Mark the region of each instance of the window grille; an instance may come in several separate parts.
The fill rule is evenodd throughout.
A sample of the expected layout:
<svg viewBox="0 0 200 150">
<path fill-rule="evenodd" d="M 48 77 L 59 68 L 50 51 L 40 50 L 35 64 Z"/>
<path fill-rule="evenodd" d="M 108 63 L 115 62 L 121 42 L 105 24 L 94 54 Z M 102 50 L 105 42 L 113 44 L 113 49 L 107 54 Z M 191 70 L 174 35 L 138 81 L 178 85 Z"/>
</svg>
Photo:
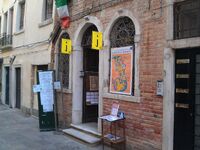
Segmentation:
<svg viewBox="0 0 200 150">
<path fill-rule="evenodd" d="M 127 46 L 134 45 L 135 26 L 134 25 L 131 19 L 127 17 L 123 17 L 123 18 L 118 19 L 116 23 L 114 25 L 111 31 L 110 36 L 111 47 L 113 48 L 116 47 L 122 47 Z"/>
<path fill-rule="evenodd" d="M 176 39 L 180 39 L 187 38 L 196 37 L 200 36 L 200 0 L 188 0 L 186 1 L 180 2 L 175 4 L 174 7 L 174 38 Z"/>
<path fill-rule="evenodd" d="M 114 25 L 110 33 L 110 43 L 111 48 L 123 47 L 128 46 L 132 46 L 134 47 L 134 41 L 135 32 L 135 28 L 134 24 L 130 18 L 126 17 L 121 17 L 123 18 L 119 18 Z M 132 96 L 134 93 L 134 60 L 134 48 L 133 49 L 133 58 L 132 79 Z M 110 59 L 111 61 L 111 58 Z M 111 69 L 110 70 L 111 72 Z"/>
<path fill-rule="evenodd" d="M 98 31 L 95 25 L 91 25 L 91 26 L 87 28 L 87 29 L 84 33 L 82 40 L 82 44 L 80 44 L 84 47 L 91 47 L 92 42 L 91 44 L 92 38 L 92 31 Z"/>
<path fill-rule="evenodd" d="M 60 53 L 61 47 L 61 42 L 62 38 L 69 39 L 70 39 L 68 34 L 67 33 L 63 33 L 60 38 L 59 42 L 59 46 L 58 61 L 58 79 L 61 81 L 63 88 L 67 88 L 68 90 L 69 86 L 69 55 L 67 54 L 62 54 Z"/>
</svg>

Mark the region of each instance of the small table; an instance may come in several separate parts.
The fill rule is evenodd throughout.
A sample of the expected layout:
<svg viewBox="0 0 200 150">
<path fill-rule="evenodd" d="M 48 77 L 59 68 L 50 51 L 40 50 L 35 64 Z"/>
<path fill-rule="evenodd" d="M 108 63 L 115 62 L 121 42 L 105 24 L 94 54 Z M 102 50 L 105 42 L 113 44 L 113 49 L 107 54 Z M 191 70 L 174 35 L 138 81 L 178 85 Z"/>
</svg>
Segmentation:
<svg viewBox="0 0 200 150">
<path fill-rule="evenodd" d="M 125 118 L 116 117 L 111 115 L 106 115 L 108 116 L 103 116 L 99 118 L 103 121 L 101 121 L 102 129 L 102 140 L 103 150 L 104 148 L 104 144 L 110 144 L 111 148 L 112 148 L 117 145 L 122 144 L 123 146 L 122 150 L 124 150 L 126 149 L 126 145 L 125 130 Z M 104 123 L 108 123 L 109 128 L 108 129 L 110 130 L 105 132 L 104 129 Z"/>
</svg>

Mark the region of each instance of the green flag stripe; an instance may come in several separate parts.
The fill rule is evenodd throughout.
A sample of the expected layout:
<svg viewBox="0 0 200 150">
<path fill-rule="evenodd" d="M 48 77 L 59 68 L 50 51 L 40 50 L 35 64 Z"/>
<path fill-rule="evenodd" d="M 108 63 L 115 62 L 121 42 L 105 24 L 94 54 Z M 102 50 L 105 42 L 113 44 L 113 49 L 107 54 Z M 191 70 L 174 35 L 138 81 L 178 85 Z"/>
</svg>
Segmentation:
<svg viewBox="0 0 200 150">
<path fill-rule="evenodd" d="M 68 4 L 68 0 L 56 0 L 56 7 L 60 7 Z"/>
</svg>

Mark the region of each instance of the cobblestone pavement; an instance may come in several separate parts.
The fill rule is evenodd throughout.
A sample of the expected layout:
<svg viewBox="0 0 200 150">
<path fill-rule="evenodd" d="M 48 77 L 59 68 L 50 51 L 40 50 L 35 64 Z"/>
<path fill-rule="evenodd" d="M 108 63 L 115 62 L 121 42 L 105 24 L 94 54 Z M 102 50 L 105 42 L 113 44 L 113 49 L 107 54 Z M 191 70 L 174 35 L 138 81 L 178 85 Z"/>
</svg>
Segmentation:
<svg viewBox="0 0 200 150">
<path fill-rule="evenodd" d="M 0 104 L 0 150 L 102 150 L 102 146 L 101 145 L 93 147 L 84 144 L 76 141 L 75 140 L 65 136 L 62 133 L 58 134 L 59 133 L 53 131 L 49 132 L 40 132 L 39 129 L 38 119 L 28 116 L 26 116 L 19 111 L 20 110 L 11 109 L 6 106 Z"/>
</svg>

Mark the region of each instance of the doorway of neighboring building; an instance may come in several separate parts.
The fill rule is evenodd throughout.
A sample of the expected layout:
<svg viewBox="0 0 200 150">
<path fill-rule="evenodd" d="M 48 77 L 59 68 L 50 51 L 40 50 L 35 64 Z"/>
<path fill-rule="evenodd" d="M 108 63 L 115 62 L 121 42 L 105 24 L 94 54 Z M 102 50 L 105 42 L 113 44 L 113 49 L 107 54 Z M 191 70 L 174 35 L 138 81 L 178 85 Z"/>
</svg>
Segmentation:
<svg viewBox="0 0 200 150">
<path fill-rule="evenodd" d="M 97 122 L 98 114 L 98 110 L 99 92 L 98 86 L 99 76 L 99 51 L 91 49 L 91 41 L 92 31 L 97 31 L 97 30 L 96 26 L 92 25 L 88 27 L 83 36 L 82 44 L 83 50 L 83 123 L 93 122 Z"/>
<path fill-rule="evenodd" d="M 9 73 L 10 75 L 9 71 L 9 67 L 5 67 L 5 104 L 9 105 L 9 89 L 10 91 L 9 84 L 10 80 L 9 77 Z"/>
<path fill-rule="evenodd" d="M 37 67 L 37 71 L 47 71 L 48 69 L 48 65 L 38 65 Z"/>
<path fill-rule="evenodd" d="M 200 149 L 200 93 L 200 48 L 198 49 L 190 49 L 178 50 L 176 51 L 175 64 L 175 104 L 174 125 L 174 150 L 193 150 Z"/>
<path fill-rule="evenodd" d="M 17 68 L 15 69 L 16 79 L 16 108 L 20 109 L 21 107 L 21 68 Z"/>
</svg>

